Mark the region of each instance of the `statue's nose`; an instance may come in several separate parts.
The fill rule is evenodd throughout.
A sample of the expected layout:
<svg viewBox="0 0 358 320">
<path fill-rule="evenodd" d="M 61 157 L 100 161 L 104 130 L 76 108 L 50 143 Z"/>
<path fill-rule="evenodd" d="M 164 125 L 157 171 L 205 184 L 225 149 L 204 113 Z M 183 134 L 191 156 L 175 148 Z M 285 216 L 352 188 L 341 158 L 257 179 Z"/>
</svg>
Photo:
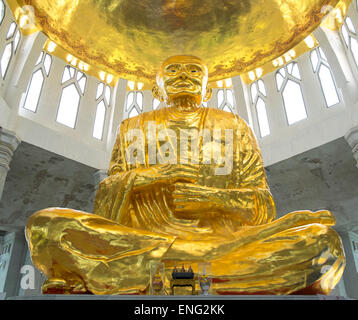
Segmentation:
<svg viewBox="0 0 358 320">
<path fill-rule="evenodd" d="M 188 78 L 185 72 L 182 72 L 179 77 L 181 80 L 184 80 Z"/>
</svg>

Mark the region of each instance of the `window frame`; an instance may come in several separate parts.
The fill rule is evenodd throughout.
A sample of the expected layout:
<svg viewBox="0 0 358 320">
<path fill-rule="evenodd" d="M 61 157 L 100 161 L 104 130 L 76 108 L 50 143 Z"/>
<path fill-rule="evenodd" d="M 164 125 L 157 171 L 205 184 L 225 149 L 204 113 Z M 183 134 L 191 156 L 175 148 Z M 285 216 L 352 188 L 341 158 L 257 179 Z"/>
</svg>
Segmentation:
<svg viewBox="0 0 358 320">
<path fill-rule="evenodd" d="M 3 0 L 0 0 L 2 3 L 4 8 L 3 15 L 2 19 L 0 19 L 0 26 L 1 26 L 6 16 L 7 12 L 7 7 Z"/>
<path fill-rule="evenodd" d="M 127 91 L 126 96 L 124 109 L 126 116 L 125 118 L 133 118 L 129 116 L 133 109 L 136 109 L 138 115 L 142 113 L 143 113 L 144 108 L 143 103 L 144 105 L 144 95 L 142 91 L 140 90 L 129 90 L 131 91 Z M 139 94 L 143 95 L 142 96 L 142 107 L 140 107 L 138 103 L 137 96 Z M 128 103 L 128 97 L 132 92 L 133 94 L 133 100 L 131 104 L 129 106 Z"/>
<path fill-rule="evenodd" d="M 58 103 L 56 115 L 55 120 L 55 122 L 65 127 L 75 130 L 77 126 L 77 121 L 82 99 L 81 98 L 85 95 L 88 82 L 87 76 L 83 71 L 79 70 L 73 66 L 71 65 L 66 65 L 62 74 L 62 78 L 61 80 L 62 82 L 63 78 L 66 68 L 71 68 L 75 70 L 74 75 L 69 79 L 61 83 L 61 91 L 60 98 Z M 58 116 L 60 108 L 63 95 L 64 89 L 71 86 L 72 85 L 74 85 L 79 95 L 79 100 L 76 112 L 76 115 L 73 128 L 70 126 L 58 121 Z M 86 79 L 86 81 L 83 92 L 78 83 L 82 78 L 82 76 L 78 81 L 77 76 L 79 72 L 83 74 L 83 75 Z"/>
<path fill-rule="evenodd" d="M 321 90 L 325 103 L 326 108 L 329 109 L 334 107 L 338 105 L 342 102 L 342 100 L 340 96 L 337 84 L 333 73 L 328 61 L 324 60 L 322 57 L 319 49 L 323 50 L 322 48 L 318 47 L 317 47 L 310 51 L 310 61 L 312 69 L 312 70 L 317 77 L 319 81 Z M 328 69 L 330 73 L 336 92 L 338 98 L 338 102 L 330 106 L 328 105 L 320 75 L 319 76 L 320 69 L 322 65 L 326 66 Z M 312 52 L 316 52 L 318 58 L 317 67 L 315 71 L 314 68 L 312 61 Z"/>
<path fill-rule="evenodd" d="M 49 76 L 51 71 L 53 61 L 51 55 L 44 51 L 41 51 L 40 55 L 43 54 L 39 63 L 36 64 L 32 73 L 31 76 L 29 83 L 26 90 L 25 98 L 23 103 L 22 108 L 23 109 L 30 112 L 37 113 L 39 106 L 42 94 L 42 92 L 46 79 L 50 77 Z M 25 108 L 26 103 L 29 92 L 33 79 L 34 74 L 39 71 L 40 69 L 41 71 L 43 76 L 43 80 L 41 86 L 39 97 L 37 101 L 36 107 L 34 111 L 29 109 Z M 47 73 L 44 64 L 47 54 L 51 59 L 51 63 L 50 68 L 48 74 Z"/>
<path fill-rule="evenodd" d="M 224 108 L 226 105 L 234 115 L 235 113 L 235 100 L 234 93 L 232 89 L 233 88 L 219 88 L 216 94 L 217 102 L 217 109 L 227 112 Z M 233 97 L 233 105 L 232 105 L 228 102 L 227 93 L 230 89 L 231 92 Z M 219 92 L 222 91 L 223 91 L 223 100 L 220 105 L 219 103 Z"/>
<path fill-rule="evenodd" d="M 355 65 L 357 72 L 358 70 L 358 55 L 356 59 L 353 53 L 352 46 L 352 39 L 353 37 L 356 41 L 358 46 L 358 30 L 357 26 L 354 23 L 352 19 L 348 14 L 343 20 L 343 22 L 339 31 L 339 33 L 344 44 L 344 47 L 346 51 L 351 57 Z M 348 17 L 351 21 L 354 27 L 355 31 L 355 33 L 351 31 L 346 22 L 346 21 Z M 348 35 L 348 45 L 343 34 L 343 29 L 344 27 Z"/>
<path fill-rule="evenodd" d="M 93 138 L 99 141 L 103 141 L 105 131 L 106 121 L 108 110 L 110 108 L 111 104 L 112 94 L 113 94 L 112 89 L 109 85 L 105 83 L 100 81 L 97 85 L 97 89 L 95 93 L 96 97 L 95 101 L 96 103 L 96 110 L 93 124 L 92 137 Z M 103 102 L 105 109 L 104 119 L 103 122 L 102 127 L 101 138 L 99 139 L 100 138 L 94 136 L 94 131 L 98 112 L 99 104 L 100 106 L 101 102 Z M 97 99 L 98 88 L 101 84 L 103 85 L 103 89 L 101 94 L 100 94 Z M 108 87 L 110 91 L 110 95 L 109 100 L 107 103 L 106 92 L 106 87 Z"/>
<path fill-rule="evenodd" d="M 275 73 L 275 79 L 277 91 L 280 93 L 282 101 L 284 107 L 285 115 L 288 127 L 289 126 L 291 126 L 304 120 L 308 119 L 309 115 L 308 116 L 307 105 L 305 100 L 304 93 L 302 87 L 302 80 L 303 82 L 301 68 L 299 63 L 296 59 L 284 65 L 278 69 Z M 297 121 L 290 123 L 288 117 L 287 111 L 287 107 L 283 94 L 289 80 L 293 82 L 298 84 L 300 89 L 301 94 L 306 117 Z M 287 69 L 290 64 L 296 64 L 298 68 L 300 75 L 301 80 L 297 78 L 288 72 L 288 69 Z M 285 75 L 283 83 L 282 83 L 280 88 L 279 89 L 276 76 L 283 67 L 285 70 Z M 292 72 L 294 67 L 293 65 L 292 70 Z"/>
<path fill-rule="evenodd" d="M 253 82 L 251 84 L 249 88 L 250 93 L 249 96 L 250 101 L 252 106 L 255 110 L 256 119 L 260 135 L 260 138 L 263 139 L 271 135 L 270 117 L 268 112 L 267 111 L 267 104 L 268 106 L 267 99 L 267 93 L 266 86 L 264 80 L 260 78 Z M 265 106 L 265 110 L 268 126 L 269 132 L 268 134 L 263 136 L 261 128 L 257 106 L 259 99 L 260 99 L 264 102 Z M 263 93 L 259 88 L 258 82 L 262 80 L 265 90 L 266 94 Z M 256 87 L 256 92 L 255 99 L 252 98 L 252 86 L 255 85 Z"/>
<path fill-rule="evenodd" d="M 4 48 L 0 57 L 0 70 L 1 76 L 3 81 L 5 81 L 13 59 L 18 51 L 19 48 L 21 43 L 22 37 L 21 31 L 18 25 L 15 20 L 13 20 L 8 27 L 4 42 L 5 42 Z M 4 75 L 2 75 L 1 61 L 4 55 L 5 51 L 5 50 L 8 46 L 9 44 L 11 47 L 11 53 L 8 64 L 7 63 L 6 69 L 4 73 Z M 12 25 L 16 25 L 13 33 L 10 37 L 7 37 L 9 30 Z M 15 48 L 15 39 L 17 34 L 19 34 L 19 40 Z"/>
</svg>

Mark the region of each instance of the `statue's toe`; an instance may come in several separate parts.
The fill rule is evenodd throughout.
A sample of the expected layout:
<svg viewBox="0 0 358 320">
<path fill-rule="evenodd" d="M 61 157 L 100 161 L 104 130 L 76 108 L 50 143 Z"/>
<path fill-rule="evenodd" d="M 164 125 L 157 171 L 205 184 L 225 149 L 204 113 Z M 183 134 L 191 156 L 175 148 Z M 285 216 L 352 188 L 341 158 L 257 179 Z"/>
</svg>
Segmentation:
<svg viewBox="0 0 358 320">
<path fill-rule="evenodd" d="M 51 279 L 47 279 L 42 286 L 42 293 L 45 294 L 69 294 L 70 292 L 70 288 L 66 281 L 64 279 L 56 278 L 49 278 Z"/>
<path fill-rule="evenodd" d="M 51 278 L 47 280 L 43 283 L 42 289 L 42 293 L 45 294 L 92 294 L 86 287 L 82 281 L 71 281 L 69 284 L 66 280 L 59 278 Z"/>
<path fill-rule="evenodd" d="M 70 292 L 72 294 L 92 294 L 86 287 L 83 282 L 76 282 L 75 284 L 71 285 Z"/>
</svg>

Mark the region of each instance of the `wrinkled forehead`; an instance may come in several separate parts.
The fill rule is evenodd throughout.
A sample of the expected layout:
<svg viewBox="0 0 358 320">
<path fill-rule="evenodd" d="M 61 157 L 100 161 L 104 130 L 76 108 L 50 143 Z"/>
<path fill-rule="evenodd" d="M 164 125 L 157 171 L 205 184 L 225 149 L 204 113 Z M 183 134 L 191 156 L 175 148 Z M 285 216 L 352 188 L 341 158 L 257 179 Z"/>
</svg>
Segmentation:
<svg viewBox="0 0 358 320">
<path fill-rule="evenodd" d="M 185 55 L 181 55 L 179 56 L 174 56 L 167 59 L 162 63 L 161 68 L 159 73 L 161 73 L 167 67 L 171 65 L 176 64 L 182 65 L 191 64 L 200 65 L 203 69 L 203 70 L 207 72 L 207 68 L 204 62 L 199 58 L 194 56 Z"/>
</svg>

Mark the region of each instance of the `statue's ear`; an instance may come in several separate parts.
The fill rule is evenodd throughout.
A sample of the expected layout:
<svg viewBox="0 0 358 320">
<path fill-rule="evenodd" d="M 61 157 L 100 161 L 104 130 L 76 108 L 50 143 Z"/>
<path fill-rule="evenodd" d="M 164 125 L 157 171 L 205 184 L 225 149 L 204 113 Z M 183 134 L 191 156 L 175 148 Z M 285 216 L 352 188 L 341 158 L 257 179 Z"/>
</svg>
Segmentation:
<svg viewBox="0 0 358 320">
<path fill-rule="evenodd" d="M 212 88 L 207 87 L 206 89 L 206 93 L 203 100 L 205 102 L 209 101 L 211 99 L 212 95 L 213 91 L 212 93 Z"/>
<path fill-rule="evenodd" d="M 164 102 L 164 99 L 162 91 L 159 87 L 158 85 L 154 85 L 152 89 L 152 91 L 153 97 L 161 102 Z"/>
</svg>

